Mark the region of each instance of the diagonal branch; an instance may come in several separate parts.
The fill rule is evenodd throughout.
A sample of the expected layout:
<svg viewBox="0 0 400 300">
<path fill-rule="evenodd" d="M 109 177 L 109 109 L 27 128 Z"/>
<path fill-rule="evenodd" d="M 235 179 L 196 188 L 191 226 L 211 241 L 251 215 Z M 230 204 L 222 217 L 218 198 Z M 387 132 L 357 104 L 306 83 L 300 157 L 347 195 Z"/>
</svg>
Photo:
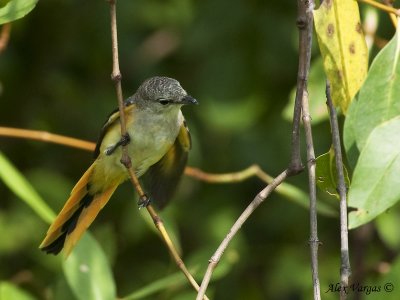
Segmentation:
<svg viewBox="0 0 400 300">
<path fill-rule="evenodd" d="M 118 100 L 118 104 L 120 116 L 121 132 L 121 137 L 126 137 L 127 135 L 126 122 L 123 99 L 121 83 L 121 73 L 119 68 L 118 49 L 116 7 L 116 0 L 109 0 L 110 6 L 111 30 L 112 46 L 113 68 L 111 78 L 115 85 Z M 199 286 L 184 264 L 167 232 L 161 219 L 157 214 L 151 205 L 146 205 L 146 208 L 152 219 L 156 227 L 159 231 L 168 249 L 178 266 L 187 278 L 191 284 L 198 292 Z M 122 145 L 122 153 L 121 162 L 126 168 L 129 174 L 130 179 L 140 198 L 140 202 L 145 203 L 147 202 L 147 198 L 136 176 L 132 167 L 131 159 L 130 159 L 126 145 Z M 208 299 L 206 295 L 201 299 Z"/>
<path fill-rule="evenodd" d="M 351 270 L 349 256 L 348 234 L 347 211 L 347 201 L 346 196 L 347 190 L 345 182 L 341 149 L 341 145 L 337 114 L 331 99 L 330 86 L 329 81 L 326 82 L 326 93 L 327 101 L 330 117 L 333 147 L 335 154 L 335 158 L 337 173 L 337 179 L 338 185 L 337 187 L 340 199 L 340 225 L 341 247 L 341 266 L 340 270 L 341 280 L 340 299 L 346 299 L 347 295 L 344 288 L 348 286 Z"/>
<path fill-rule="evenodd" d="M 267 186 L 260 192 L 256 196 L 253 200 L 243 212 L 233 225 L 224 239 L 218 248 L 209 261 L 209 264 L 196 299 L 197 300 L 201 300 L 205 293 L 214 270 L 230 242 L 242 226 L 260 204 L 274 191 L 276 187 L 280 184 L 288 177 L 289 173 L 288 168 L 280 174 Z"/>
</svg>

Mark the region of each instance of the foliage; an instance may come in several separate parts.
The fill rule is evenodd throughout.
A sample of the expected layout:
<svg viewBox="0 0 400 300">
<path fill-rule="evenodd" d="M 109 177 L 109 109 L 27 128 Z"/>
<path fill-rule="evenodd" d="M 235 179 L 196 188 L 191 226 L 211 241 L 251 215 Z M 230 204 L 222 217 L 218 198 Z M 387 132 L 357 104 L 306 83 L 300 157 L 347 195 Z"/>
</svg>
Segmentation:
<svg viewBox="0 0 400 300">
<path fill-rule="evenodd" d="M 7 1 L 2 1 L 0 4 L 0 24 L 8 23 L 16 20 L 23 17 L 28 14 L 31 10 L 33 10 L 36 5 L 38 1 L 39 0 L 9 0 Z"/>
</svg>

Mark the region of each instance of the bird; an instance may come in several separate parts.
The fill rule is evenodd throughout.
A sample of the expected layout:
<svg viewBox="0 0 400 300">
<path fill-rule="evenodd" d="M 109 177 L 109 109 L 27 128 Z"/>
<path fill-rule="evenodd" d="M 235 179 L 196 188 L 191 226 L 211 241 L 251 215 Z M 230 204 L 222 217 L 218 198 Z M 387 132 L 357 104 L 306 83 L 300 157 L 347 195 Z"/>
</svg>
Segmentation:
<svg viewBox="0 0 400 300">
<path fill-rule="evenodd" d="M 191 144 L 191 137 L 184 117 L 181 111 L 182 106 L 188 104 L 198 104 L 197 100 L 188 94 L 176 79 L 160 76 L 156 76 L 145 80 L 133 95 L 124 101 L 124 109 L 127 132 L 126 136 L 121 136 L 120 115 L 119 110 L 112 111 L 103 126 L 94 153 L 94 161 L 73 188 L 66 203 L 49 228 L 44 239 L 39 248 L 48 254 L 56 255 L 62 251 L 68 256 L 83 234 L 106 204 L 119 185 L 128 179 L 129 175 L 127 170 L 120 160 L 122 155 L 122 146 L 126 146 L 132 162 L 132 167 L 136 176 L 143 182 L 147 197 L 160 208 L 164 207 L 170 199 L 178 183 L 186 165 Z M 139 203 L 143 206 L 148 203 Z"/>
</svg>

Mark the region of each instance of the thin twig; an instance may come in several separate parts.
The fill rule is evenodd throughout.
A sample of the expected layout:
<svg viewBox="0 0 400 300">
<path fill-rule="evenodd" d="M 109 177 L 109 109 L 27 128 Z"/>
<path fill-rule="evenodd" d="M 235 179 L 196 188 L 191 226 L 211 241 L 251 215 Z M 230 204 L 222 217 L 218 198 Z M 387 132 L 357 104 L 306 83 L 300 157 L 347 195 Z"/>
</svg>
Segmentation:
<svg viewBox="0 0 400 300">
<path fill-rule="evenodd" d="M 357 1 L 362 2 L 368 4 L 381 10 L 389 13 L 394 14 L 399 17 L 400 15 L 400 14 L 399 10 L 387 5 L 377 2 L 373 0 L 359 0 Z"/>
<path fill-rule="evenodd" d="M 0 53 L 2 53 L 7 47 L 9 40 L 11 29 L 11 23 L 7 23 L 2 26 L 2 27 L 0 35 Z"/>
<path fill-rule="evenodd" d="M 340 225 L 341 247 L 341 263 L 340 274 L 341 280 L 340 299 L 346 299 L 347 295 L 344 290 L 344 287 L 347 287 L 349 282 L 349 278 L 351 274 L 351 270 L 349 258 L 348 231 L 347 212 L 347 203 L 346 194 L 347 190 L 345 182 L 341 149 L 341 145 L 339 129 L 336 111 L 332 102 L 329 83 L 327 80 L 326 87 L 326 93 L 327 103 L 329 111 L 332 135 L 332 141 L 335 154 L 335 158 L 337 173 L 337 187 L 340 199 Z"/>
<path fill-rule="evenodd" d="M 397 18 L 396 14 L 393 13 L 389 13 L 389 16 L 394 27 L 395 28 L 397 28 Z M 394 0 L 383 0 L 383 1 L 387 6 L 392 7 L 393 7 L 393 4 Z"/>
<path fill-rule="evenodd" d="M 289 170 L 287 169 L 280 174 L 267 186 L 260 192 L 256 196 L 243 212 L 233 225 L 226 236 L 209 261 L 208 267 L 204 277 L 198 294 L 196 300 L 201 300 L 204 295 L 206 291 L 213 272 L 225 250 L 233 238 L 242 226 L 259 205 L 270 195 L 273 190 L 287 178 L 289 174 Z"/>
<path fill-rule="evenodd" d="M 112 45 L 113 67 L 111 77 L 115 85 L 118 101 L 118 105 L 120 114 L 121 134 L 121 138 L 127 135 L 125 115 L 122 91 L 121 82 L 121 73 L 119 67 L 118 50 L 118 46 L 116 16 L 116 0 L 109 0 L 110 6 L 111 28 Z M 186 267 L 179 255 L 167 232 L 161 219 L 156 213 L 153 207 L 149 203 L 146 208 L 154 222 L 177 265 L 181 270 L 194 288 L 198 291 L 199 287 L 195 280 Z M 130 179 L 141 200 L 146 200 L 147 198 L 133 170 L 131 160 L 129 156 L 127 147 L 122 144 L 122 153 L 121 162 L 126 168 L 129 174 Z M 205 295 L 201 299 L 209 299 Z"/>
<path fill-rule="evenodd" d="M 255 176 L 259 178 L 267 184 L 273 181 L 273 177 L 266 174 L 258 165 L 254 164 L 245 169 L 235 172 L 218 174 L 205 172 L 197 168 L 189 167 L 185 167 L 185 175 L 195 178 L 199 180 L 211 183 L 225 183 L 240 182 L 245 180 L 251 177 Z"/>
<path fill-rule="evenodd" d="M 31 130 L 15 128 L 5 127 L 0 127 L 0 136 L 37 140 L 52 143 L 68 146 L 85 150 L 92 151 L 95 149 L 95 144 L 87 141 L 69 137 L 51 133 L 44 131 Z"/>
<path fill-rule="evenodd" d="M 308 92 L 305 90 L 303 98 L 303 104 L 302 108 L 303 112 L 303 123 L 305 132 L 307 153 L 307 164 L 309 183 L 310 211 L 310 239 L 309 239 L 311 259 L 311 263 L 313 286 L 314 300 L 321 300 L 320 291 L 320 285 L 318 271 L 318 249 L 320 242 L 318 238 L 317 215 L 316 179 L 316 168 L 315 155 L 313 143 L 311 123 L 311 118 L 309 112 L 309 101 Z"/>
</svg>

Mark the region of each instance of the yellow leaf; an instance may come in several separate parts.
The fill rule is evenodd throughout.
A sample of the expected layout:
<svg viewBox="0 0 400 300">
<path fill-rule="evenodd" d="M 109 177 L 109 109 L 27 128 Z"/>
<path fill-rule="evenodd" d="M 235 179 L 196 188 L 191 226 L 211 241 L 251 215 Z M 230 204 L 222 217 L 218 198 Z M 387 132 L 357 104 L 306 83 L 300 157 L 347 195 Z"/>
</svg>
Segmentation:
<svg viewBox="0 0 400 300">
<path fill-rule="evenodd" d="M 354 0 L 325 0 L 316 11 L 314 9 L 314 22 L 320 48 L 324 61 L 324 68 L 331 85 L 332 100 L 336 106 L 341 108 L 342 112 L 345 114 L 350 103 L 360 88 L 367 74 L 368 62 L 368 52 L 360 21 L 358 3 Z"/>
</svg>

